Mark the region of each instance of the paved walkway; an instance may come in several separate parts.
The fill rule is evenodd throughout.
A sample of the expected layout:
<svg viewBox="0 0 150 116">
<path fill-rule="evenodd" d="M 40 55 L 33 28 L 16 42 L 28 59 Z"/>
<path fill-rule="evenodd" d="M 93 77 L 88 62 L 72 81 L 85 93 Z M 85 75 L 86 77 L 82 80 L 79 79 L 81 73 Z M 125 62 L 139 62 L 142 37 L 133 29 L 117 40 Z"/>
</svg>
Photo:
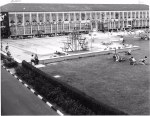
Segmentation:
<svg viewBox="0 0 150 116">
<path fill-rule="evenodd" d="M 8 72 L 6 70 L 1 67 L 1 114 L 4 115 L 58 115 L 57 113 L 41 100 L 37 97 L 24 86 Z"/>
</svg>

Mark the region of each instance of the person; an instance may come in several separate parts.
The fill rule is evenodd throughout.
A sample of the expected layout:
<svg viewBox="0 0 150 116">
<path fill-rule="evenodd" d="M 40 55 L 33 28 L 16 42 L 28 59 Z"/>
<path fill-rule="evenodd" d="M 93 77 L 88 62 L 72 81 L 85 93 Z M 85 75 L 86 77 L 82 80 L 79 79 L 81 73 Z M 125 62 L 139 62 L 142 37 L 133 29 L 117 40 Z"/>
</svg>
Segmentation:
<svg viewBox="0 0 150 116">
<path fill-rule="evenodd" d="M 131 55 L 132 50 L 130 49 L 124 53 L 127 55 Z"/>
<path fill-rule="evenodd" d="M 6 53 L 8 57 L 11 57 L 11 55 L 10 51 L 6 51 L 8 52 Z"/>
<path fill-rule="evenodd" d="M 115 52 L 113 56 L 114 61 L 119 61 L 119 55 L 117 53 L 117 49 L 115 47 Z"/>
<path fill-rule="evenodd" d="M 145 65 L 146 65 L 147 56 L 143 57 L 145 58 L 139 60 L 139 63 Z"/>
<path fill-rule="evenodd" d="M 120 57 L 117 53 L 116 55 L 116 62 L 118 62 L 120 58 Z"/>
<path fill-rule="evenodd" d="M 125 61 L 125 58 L 124 57 L 119 55 L 120 54 L 116 54 L 112 57 L 115 59 L 113 60 L 117 62 L 121 62 Z"/>
<path fill-rule="evenodd" d="M 31 58 L 31 63 L 32 65 L 35 64 L 34 55 L 32 53 Z"/>
<path fill-rule="evenodd" d="M 117 61 L 122 62 L 126 60 L 123 56 L 119 56 L 119 60 Z"/>
<path fill-rule="evenodd" d="M 135 58 L 133 56 L 129 59 L 130 65 L 134 65 L 137 64 Z"/>
<path fill-rule="evenodd" d="M 125 44 L 125 39 L 123 38 L 122 37 L 123 41 L 122 39 L 122 44 Z"/>
<path fill-rule="evenodd" d="M 37 54 L 35 54 L 34 59 L 35 65 L 39 64 L 39 60 Z"/>
<path fill-rule="evenodd" d="M 113 55 L 113 60 L 116 61 L 116 54 Z"/>
<path fill-rule="evenodd" d="M 7 52 L 9 48 L 8 43 L 7 44 L 5 48 L 6 53 Z"/>
<path fill-rule="evenodd" d="M 119 61 L 120 57 L 116 52 L 113 56 L 114 61 L 117 61 L 115 62 Z"/>
</svg>

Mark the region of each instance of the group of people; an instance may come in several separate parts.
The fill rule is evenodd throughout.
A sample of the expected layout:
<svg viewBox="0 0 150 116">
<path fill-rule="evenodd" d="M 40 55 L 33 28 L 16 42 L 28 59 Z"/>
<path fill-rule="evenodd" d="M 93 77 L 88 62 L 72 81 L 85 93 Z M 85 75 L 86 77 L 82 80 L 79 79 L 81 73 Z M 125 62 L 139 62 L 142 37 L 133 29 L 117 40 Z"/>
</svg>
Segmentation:
<svg viewBox="0 0 150 116">
<path fill-rule="evenodd" d="M 38 65 L 39 64 L 39 60 L 37 54 L 34 55 L 33 53 L 31 56 L 31 64 L 34 65 Z"/>
<path fill-rule="evenodd" d="M 118 62 L 122 62 L 125 61 L 125 58 L 120 56 L 119 54 L 115 53 L 113 56 L 114 61 Z"/>
<path fill-rule="evenodd" d="M 146 65 L 147 61 L 147 56 L 146 56 L 138 61 L 132 56 L 129 58 L 129 61 L 130 65 L 134 65 L 139 64 Z M 117 52 L 116 54 L 116 50 L 115 53 L 113 56 L 114 61 L 118 62 L 122 62 L 126 60 L 123 56 L 122 58 Z M 131 50 L 129 49 L 126 53 L 125 51 L 125 55 L 131 55 Z"/>
<path fill-rule="evenodd" d="M 34 55 L 33 53 L 31 56 L 31 64 L 35 65 L 39 64 L 39 60 L 37 54 Z M 4 50 L 8 57 L 12 57 L 10 51 L 9 52 L 9 47 L 8 42 L 6 46 L 5 45 L 5 50 Z M 2 48 L 2 43 L 1 45 L 1 50 Z"/>
<path fill-rule="evenodd" d="M 147 56 L 146 56 L 142 59 L 139 60 L 139 62 L 132 56 L 133 57 L 129 58 L 130 65 L 134 65 L 139 64 L 146 65 L 147 60 Z"/>
<path fill-rule="evenodd" d="M 113 56 L 114 61 L 119 62 L 125 61 L 125 58 L 121 57 L 117 52 L 115 48 L 115 52 Z"/>
</svg>

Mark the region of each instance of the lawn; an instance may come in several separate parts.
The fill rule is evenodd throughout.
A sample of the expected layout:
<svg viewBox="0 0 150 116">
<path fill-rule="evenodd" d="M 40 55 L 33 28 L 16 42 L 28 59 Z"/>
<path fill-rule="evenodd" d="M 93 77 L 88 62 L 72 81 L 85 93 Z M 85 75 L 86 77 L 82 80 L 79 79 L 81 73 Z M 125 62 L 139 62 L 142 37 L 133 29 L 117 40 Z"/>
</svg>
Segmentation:
<svg viewBox="0 0 150 116">
<path fill-rule="evenodd" d="M 131 44 L 140 46 L 141 49 L 133 52 L 132 56 L 133 56 L 137 59 L 143 58 L 145 55 L 148 56 L 148 65 L 134 65 L 136 66 L 129 65 L 129 62 L 127 61 L 121 63 L 119 62 L 114 62 L 112 58 L 112 55 L 102 55 L 94 57 L 90 57 L 77 59 L 65 61 L 51 64 L 48 64 L 47 67 L 41 68 L 41 70 L 42 70 L 50 75 L 54 76 L 56 75 L 60 75 L 59 79 L 65 82 L 74 87 L 75 87 L 98 100 L 113 107 L 123 111 L 132 115 L 139 115 L 150 114 L 150 106 L 149 108 L 150 101 L 149 99 L 150 83 L 149 79 L 150 75 L 149 68 L 150 70 L 149 49 L 149 41 L 140 41 L 136 39 L 132 39 L 132 37 L 125 37 L 126 43 L 131 43 Z M 126 57 L 127 58 L 131 56 L 126 56 L 122 53 L 121 55 Z"/>
</svg>

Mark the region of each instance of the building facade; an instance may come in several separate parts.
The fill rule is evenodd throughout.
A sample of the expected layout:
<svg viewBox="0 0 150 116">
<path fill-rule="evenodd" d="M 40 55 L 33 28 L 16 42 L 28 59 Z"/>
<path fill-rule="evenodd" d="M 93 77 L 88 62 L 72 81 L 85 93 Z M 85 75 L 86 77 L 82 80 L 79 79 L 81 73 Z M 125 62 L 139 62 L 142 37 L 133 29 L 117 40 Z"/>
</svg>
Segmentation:
<svg viewBox="0 0 150 116">
<path fill-rule="evenodd" d="M 20 11 L 19 7 L 17 11 L 13 10 L 9 11 L 4 8 L 3 12 L 8 12 L 9 25 L 10 31 L 11 36 L 20 35 L 31 35 L 36 34 L 39 29 L 42 33 L 47 34 L 57 33 L 68 32 L 72 32 L 75 26 L 80 32 L 89 31 L 93 29 L 95 29 L 99 31 L 105 30 L 106 31 L 119 29 L 128 28 L 128 26 L 132 26 L 132 28 L 148 28 L 149 26 L 149 10 L 145 4 L 142 9 L 138 8 L 134 9 L 127 8 L 122 10 L 121 8 L 116 9 L 118 10 L 110 10 L 108 7 L 108 11 L 106 10 L 102 10 L 96 9 L 95 11 L 91 9 L 91 10 L 78 9 L 70 11 L 69 10 L 59 11 L 41 11 L 37 10 L 26 11 L 26 4 Z"/>
</svg>

